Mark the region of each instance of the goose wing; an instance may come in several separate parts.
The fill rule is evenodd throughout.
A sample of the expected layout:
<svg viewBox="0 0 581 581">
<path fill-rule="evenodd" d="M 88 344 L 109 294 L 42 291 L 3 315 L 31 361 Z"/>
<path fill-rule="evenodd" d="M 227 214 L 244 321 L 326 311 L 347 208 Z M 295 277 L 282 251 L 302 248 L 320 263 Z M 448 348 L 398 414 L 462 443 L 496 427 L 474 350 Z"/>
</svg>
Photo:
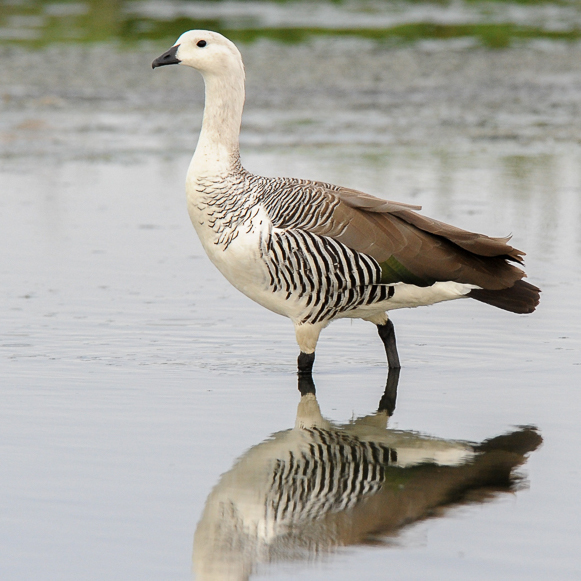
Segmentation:
<svg viewBox="0 0 581 581">
<path fill-rule="evenodd" d="M 490 237 L 485 235 L 464 230 L 428 217 L 419 214 L 413 210 L 421 210 L 421 206 L 406 204 L 384 200 L 355 190 L 344 188 L 333 188 L 335 194 L 347 205 L 352 208 L 356 208 L 368 213 L 389 214 L 396 216 L 410 225 L 414 226 L 421 230 L 446 239 L 472 253 L 482 256 L 504 256 L 508 259 L 522 264 L 525 253 L 507 244 L 511 237 Z"/>
<path fill-rule="evenodd" d="M 276 192 L 264 198 L 276 228 L 299 228 L 320 236 L 330 237 L 355 251 L 373 257 L 382 267 L 382 284 L 406 283 L 425 287 L 440 281 L 451 281 L 478 286 L 486 291 L 500 291 L 513 288 L 528 291 L 527 305 L 522 312 L 531 312 L 538 302 L 538 289 L 521 280 L 526 274 L 513 263 L 522 264 L 524 253 L 508 244 L 509 238 L 494 238 L 460 229 L 416 213 L 421 207 L 385 200 L 354 190 L 325 183 L 300 180 L 282 180 Z M 475 288 L 474 297 L 485 302 L 504 300 L 496 293 L 484 293 L 481 298 Z"/>
</svg>

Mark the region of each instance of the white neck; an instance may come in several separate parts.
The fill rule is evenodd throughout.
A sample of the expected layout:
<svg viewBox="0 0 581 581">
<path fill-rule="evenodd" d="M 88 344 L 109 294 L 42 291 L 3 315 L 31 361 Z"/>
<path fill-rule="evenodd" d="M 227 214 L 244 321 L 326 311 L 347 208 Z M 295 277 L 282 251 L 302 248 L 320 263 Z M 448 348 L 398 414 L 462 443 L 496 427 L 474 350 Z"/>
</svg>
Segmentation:
<svg viewBox="0 0 581 581">
<path fill-rule="evenodd" d="M 190 167 L 190 176 L 195 177 L 209 177 L 229 173 L 238 162 L 239 158 L 239 139 L 241 120 L 245 97 L 244 78 L 244 70 L 241 62 L 231 62 L 227 70 L 220 74 L 210 73 L 203 74 L 205 83 L 205 106 L 202 127 L 197 146 Z"/>
</svg>

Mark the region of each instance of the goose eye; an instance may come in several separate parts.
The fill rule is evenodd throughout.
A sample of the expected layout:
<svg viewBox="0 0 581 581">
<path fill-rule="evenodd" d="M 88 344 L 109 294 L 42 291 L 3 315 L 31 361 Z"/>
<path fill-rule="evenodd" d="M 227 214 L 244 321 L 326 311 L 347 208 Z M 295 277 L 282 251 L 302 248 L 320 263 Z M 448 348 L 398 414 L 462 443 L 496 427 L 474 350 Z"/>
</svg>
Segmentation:
<svg viewBox="0 0 581 581">
<path fill-rule="evenodd" d="M 204 47 L 208 44 L 207 43 L 205 40 L 201 40 L 197 42 L 197 46 L 200 47 Z"/>
</svg>

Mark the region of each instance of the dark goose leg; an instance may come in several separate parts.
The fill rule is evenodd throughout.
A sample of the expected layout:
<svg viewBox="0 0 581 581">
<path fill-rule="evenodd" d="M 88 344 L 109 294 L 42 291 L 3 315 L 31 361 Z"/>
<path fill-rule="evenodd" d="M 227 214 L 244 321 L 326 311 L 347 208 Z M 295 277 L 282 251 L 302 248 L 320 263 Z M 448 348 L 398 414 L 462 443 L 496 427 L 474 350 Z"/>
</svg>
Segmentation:
<svg viewBox="0 0 581 581">
<path fill-rule="evenodd" d="M 398 369 L 401 367 L 397 350 L 394 327 L 392 321 L 388 319 L 386 324 L 382 325 L 377 325 L 378 333 L 384 344 L 388 362 L 388 367 L 391 369 Z"/>
<path fill-rule="evenodd" d="M 306 353 L 300 352 L 298 359 L 298 375 L 311 375 L 314 362 L 315 358 L 315 353 L 308 354 Z"/>
</svg>

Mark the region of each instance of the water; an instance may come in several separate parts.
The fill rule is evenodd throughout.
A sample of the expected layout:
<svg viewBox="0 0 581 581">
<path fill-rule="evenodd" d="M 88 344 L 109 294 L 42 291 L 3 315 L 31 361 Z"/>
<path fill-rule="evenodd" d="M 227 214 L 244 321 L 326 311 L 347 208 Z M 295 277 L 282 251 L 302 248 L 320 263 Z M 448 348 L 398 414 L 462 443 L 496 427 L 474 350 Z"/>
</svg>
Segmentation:
<svg viewBox="0 0 581 581">
<path fill-rule="evenodd" d="M 391 45 L 433 39 L 462 39 L 470 44 L 481 44 L 494 48 L 505 47 L 524 40 L 539 39 L 574 41 L 580 38 L 581 14 L 576 0 L 558 0 L 550 3 L 539 0 L 518 0 L 514 2 L 500 2 L 481 0 L 454 1 L 440 0 L 382 2 L 375 0 L 277 0 L 233 0 L 211 1 L 174 0 L 170 2 L 151 0 L 118 1 L 86 0 L 82 1 L 4 0 L 0 3 L 0 43 L 24 43 L 37 47 L 56 42 L 92 42 L 115 41 L 131 44 L 138 40 L 174 39 L 187 29 L 213 29 L 225 34 L 238 42 L 267 38 L 293 43 L 302 42 L 310 38 L 335 36 L 367 38 Z"/>
<path fill-rule="evenodd" d="M 0 354 L 0 448 L 1 574 L 3 579 L 191 579 L 194 536 L 209 496 L 224 474 L 236 470 L 236 460 L 274 434 L 294 427 L 300 398 L 294 373 L 297 350 L 291 323 L 259 308 L 231 288 L 205 257 L 186 214 L 182 183 L 200 123 L 203 88 L 192 72 L 172 66 L 152 73 L 148 64 L 165 46 L 135 46 L 122 51 L 110 45 L 68 45 L 32 49 L 6 46 L 0 118 L 0 234 L 2 238 Z M 310 579 L 427 579 L 574 579 L 580 577 L 577 455 L 581 436 L 577 418 L 581 338 L 576 303 L 580 278 L 581 150 L 579 146 L 579 49 L 576 45 L 540 44 L 495 51 L 449 43 L 380 48 L 366 40 L 331 39 L 290 46 L 263 41 L 242 46 L 247 65 L 249 89 L 242 147 L 244 165 L 256 173 L 316 178 L 424 206 L 424 213 L 465 228 L 497 235 L 514 232 L 513 245 L 526 250 L 528 279 L 543 289 L 540 308 L 531 316 L 517 316 L 469 301 L 393 313 L 402 364 L 396 408 L 386 427 L 374 427 L 374 439 L 413 432 L 449 441 L 478 443 L 527 425 L 536 425 L 544 441 L 515 472 L 513 482 L 467 493 L 459 503 L 418 514 L 411 525 L 383 531 L 369 543 L 332 547 L 316 556 L 302 552 L 287 562 L 254 557 L 254 575 L 279 580 L 305 575 Z M 386 385 L 385 353 L 372 325 L 339 320 L 322 333 L 315 366 L 317 398 L 323 417 L 354 430 L 352 420 L 375 413 Z"/>
</svg>

